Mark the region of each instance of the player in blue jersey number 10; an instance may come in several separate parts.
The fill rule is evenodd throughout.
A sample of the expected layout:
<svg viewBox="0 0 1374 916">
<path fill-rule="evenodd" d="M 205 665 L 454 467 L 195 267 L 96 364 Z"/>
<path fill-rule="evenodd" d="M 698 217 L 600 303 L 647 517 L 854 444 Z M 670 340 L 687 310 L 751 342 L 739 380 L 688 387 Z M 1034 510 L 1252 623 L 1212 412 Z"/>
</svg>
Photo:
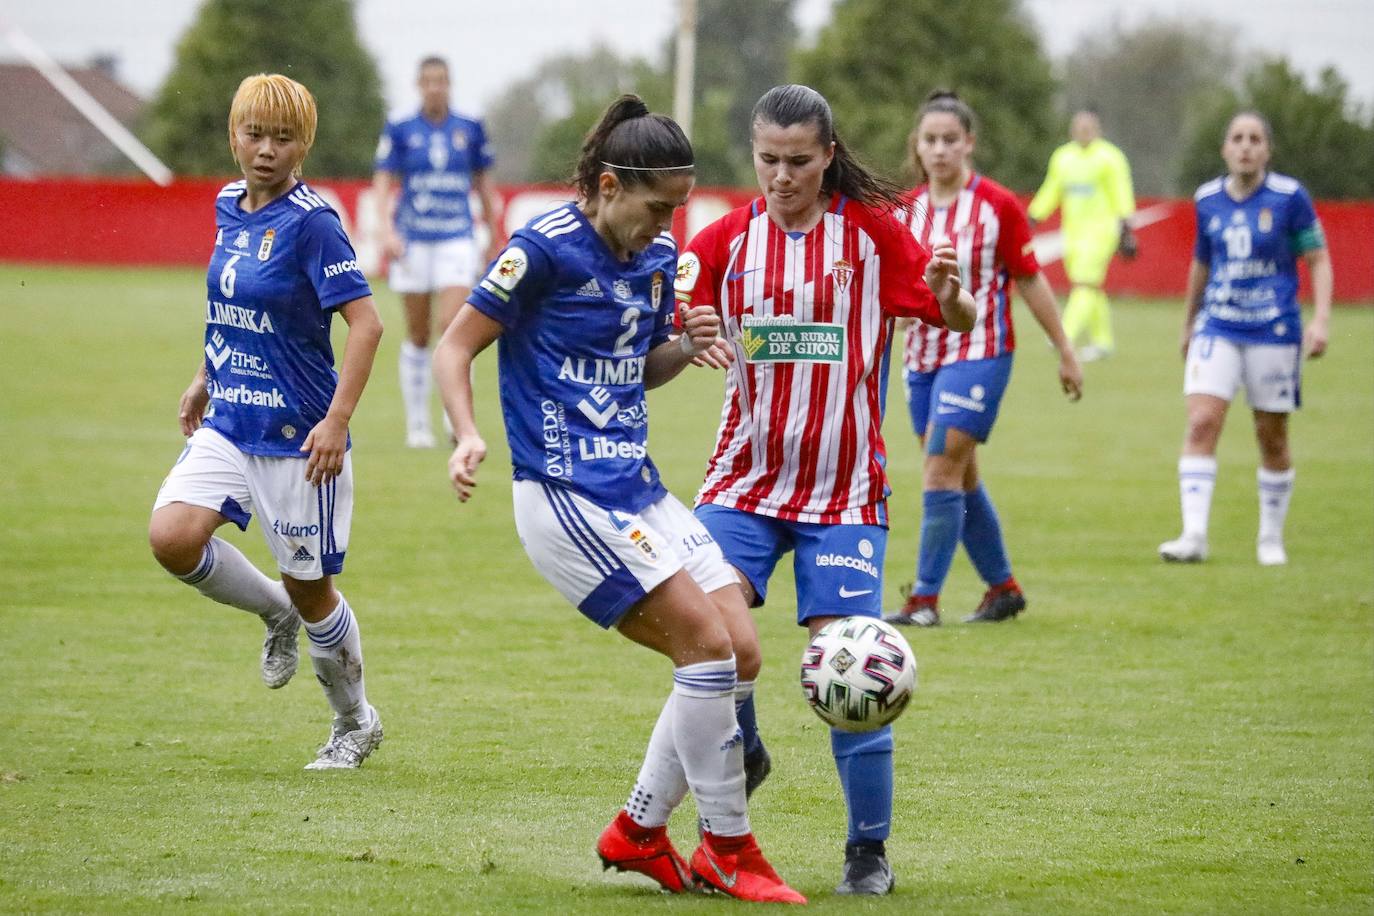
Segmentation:
<svg viewBox="0 0 1374 916">
<path fill-rule="evenodd" d="M 1228 174 L 1203 184 L 1196 193 L 1197 239 L 1187 283 L 1187 310 L 1181 346 L 1186 362 L 1184 390 L 1187 402 L 1187 429 L 1178 468 L 1183 525 L 1181 537 L 1159 545 L 1160 556 L 1170 562 L 1201 562 L 1208 555 L 1208 519 L 1217 470 L 1216 449 L 1230 401 L 1243 384 L 1253 415 L 1260 456 L 1257 478 L 1259 501 L 1258 560 L 1263 566 L 1287 563 L 1283 530 L 1295 476 L 1288 441 L 1288 417 L 1300 404 L 1301 358 L 1319 358 L 1326 350 L 1334 275 L 1320 224 L 1307 192 L 1297 180 L 1267 170 L 1272 147 L 1272 129 L 1262 114 L 1246 111 L 1232 117 L 1220 148 Z M 1298 300 L 1298 257 L 1308 262 L 1315 314 L 1304 335 Z"/>
<path fill-rule="evenodd" d="M 676 123 L 627 94 L 611 105 L 584 143 L 576 174 L 577 201 L 541 215 L 516 232 L 445 333 L 435 353 L 436 376 L 457 440 L 448 471 L 460 501 L 471 498 L 486 448 L 474 421 L 470 367 L 475 356 L 497 340 L 501 398 L 514 469 L 512 491 L 517 531 L 535 568 L 589 619 L 671 659 L 674 684 L 654 729 L 630 798 L 596 843 L 605 867 L 642 872 L 673 893 L 699 884 L 747 900 L 804 903 L 766 861 L 750 830 L 736 698 L 739 682 L 752 683 L 759 666 L 758 638 L 734 572 L 705 528 L 663 485 L 647 450 L 646 389 L 664 384 L 716 343 L 720 322 L 709 306 L 684 311 L 681 334 L 674 336 L 676 243 L 667 230 L 695 183 L 692 147 Z M 689 863 L 677 853 L 667 835 L 668 818 L 690 788 L 700 817 L 701 843 Z"/>
<path fill-rule="evenodd" d="M 304 619 L 312 664 L 334 714 L 330 736 L 308 769 L 356 768 L 382 740 L 381 721 L 365 696 L 360 635 L 349 604 L 334 587 L 333 576 L 342 571 L 353 510 L 349 423 L 369 376 L 383 326 L 337 213 L 298 176 L 316 135 L 317 107 L 307 88 L 284 76 L 259 74 L 243 80 L 233 100 L 229 118 L 230 148 L 245 177 L 222 188 L 216 199 L 216 235 L 208 273 L 204 354 L 192 384 L 181 397 L 179 422 L 188 443 L 158 493 L 148 533 L 154 555 L 164 568 L 208 597 L 258 615 L 268 628 L 260 665 L 268 688 L 283 687 L 297 670 L 297 633 Z M 254 511 L 282 574 L 280 581 L 267 577 L 214 531 L 230 521 L 245 530 Z M 335 373 L 329 326 L 336 311 L 349 327 L 340 373 Z"/>
</svg>

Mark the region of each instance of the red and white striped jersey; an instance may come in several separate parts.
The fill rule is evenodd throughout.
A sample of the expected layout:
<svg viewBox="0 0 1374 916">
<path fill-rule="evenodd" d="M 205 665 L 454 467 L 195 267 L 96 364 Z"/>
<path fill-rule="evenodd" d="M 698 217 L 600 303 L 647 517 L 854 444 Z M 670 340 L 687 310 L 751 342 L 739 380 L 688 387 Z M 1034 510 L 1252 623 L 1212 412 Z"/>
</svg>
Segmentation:
<svg viewBox="0 0 1374 916">
<path fill-rule="evenodd" d="M 880 433 L 894 316 L 915 317 L 930 323 L 942 322 L 939 304 L 923 278 L 929 255 L 894 216 L 836 194 L 818 224 L 807 233 L 784 233 L 766 214 L 764 198 L 731 212 L 696 235 L 679 261 L 676 288 L 681 303 L 715 305 L 722 318 L 722 335 L 736 358 L 729 370 L 718 438 L 697 503 L 710 503 L 790 521 L 826 524 L 886 524 L 885 446 Z"/>
<path fill-rule="evenodd" d="M 1002 186 L 975 172 L 952 205 L 939 209 L 932 207 L 928 184 L 909 192 L 910 210 L 899 212 L 915 237 L 928 249 L 934 249 L 936 241 L 950 240 L 956 249 L 963 283 L 974 299 L 978 313 L 973 329 L 963 333 L 916 322 L 907 329 L 903 362 L 910 371 L 930 372 L 956 361 L 993 358 L 1014 351 L 1015 339 L 1009 296 L 1009 276 L 1030 276 L 1039 272 L 1026 213 L 1014 195 Z"/>
</svg>

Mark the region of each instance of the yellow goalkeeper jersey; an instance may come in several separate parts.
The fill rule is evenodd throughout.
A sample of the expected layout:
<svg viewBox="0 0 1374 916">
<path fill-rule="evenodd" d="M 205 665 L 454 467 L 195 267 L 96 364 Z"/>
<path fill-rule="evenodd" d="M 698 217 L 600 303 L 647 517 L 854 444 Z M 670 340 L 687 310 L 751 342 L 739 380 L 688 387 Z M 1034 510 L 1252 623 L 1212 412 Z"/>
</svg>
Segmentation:
<svg viewBox="0 0 1374 916">
<path fill-rule="evenodd" d="M 1129 166 L 1126 158 L 1119 148 L 1099 137 L 1085 147 L 1076 142 L 1069 142 L 1058 148 L 1050 159 L 1045 180 L 1028 207 L 1029 216 L 1038 221 L 1046 220 L 1058 208 L 1062 208 L 1062 226 L 1066 235 L 1118 233 L 1120 221 L 1135 213 L 1135 205 Z"/>
</svg>

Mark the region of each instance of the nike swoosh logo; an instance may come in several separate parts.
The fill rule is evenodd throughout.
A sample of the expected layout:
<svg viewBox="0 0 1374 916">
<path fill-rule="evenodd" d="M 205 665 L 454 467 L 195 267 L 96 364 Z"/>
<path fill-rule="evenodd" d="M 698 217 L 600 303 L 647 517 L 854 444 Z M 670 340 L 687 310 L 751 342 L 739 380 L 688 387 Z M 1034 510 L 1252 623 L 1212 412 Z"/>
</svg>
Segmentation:
<svg viewBox="0 0 1374 916">
<path fill-rule="evenodd" d="M 731 282 L 742 278 L 746 275 L 757 271 L 763 268 L 759 267 L 758 267 L 736 272 L 727 273 L 726 279 Z"/>
<path fill-rule="evenodd" d="M 860 590 L 851 591 L 845 587 L 841 587 L 839 590 L 839 596 L 842 598 L 848 598 L 871 594 L 873 593 L 873 589 Z"/>
<path fill-rule="evenodd" d="M 860 831 L 866 831 L 875 830 L 887 826 L 887 821 L 871 824 L 859 823 L 856 828 Z"/>
<path fill-rule="evenodd" d="M 726 888 L 733 888 L 737 880 L 737 872 L 725 873 L 716 862 L 713 856 L 708 853 L 705 857 L 712 869 L 719 878 Z"/>
</svg>

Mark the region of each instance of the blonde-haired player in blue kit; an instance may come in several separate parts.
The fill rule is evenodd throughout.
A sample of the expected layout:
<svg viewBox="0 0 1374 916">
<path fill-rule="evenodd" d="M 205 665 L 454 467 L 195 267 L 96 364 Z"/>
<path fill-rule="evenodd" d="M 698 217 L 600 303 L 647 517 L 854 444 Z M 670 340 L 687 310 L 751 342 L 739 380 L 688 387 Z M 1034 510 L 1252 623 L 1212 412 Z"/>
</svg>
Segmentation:
<svg viewBox="0 0 1374 916">
<path fill-rule="evenodd" d="M 335 588 L 332 577 L 342 571 L 354 501 L 348 426 L 370 373 L 383 326 L 338 215 L 298 175 L 316 134 L 317 107 L 307 88 L 284 76 L 260 74 L 242 80 L 228 116 L 230 148 L 245 177 L 222 188 L 215 201 L 216 235 L 208 272 L 204 353 L 194 380 L 180 399 L 179 422 L 188 442 L 157 496 L 148 532 L 153 553 L 164 568 L 209 598 L 258 614 L 268 628 L 261 661 L 263 679 L 270 688 L 284 687 L 297 668 L 297 636 L 303 618 L 313 666 L 334 714 L 329 737 L 308 769 L 357 768 L 382 740 L 381 720 L 365 696 L 360 634 L 349 604 Z M 245 530 L 254 511 L 280 569 L 281 581 L 268 578 L 214 531 L 230 521 Z M 349 325 L 340 373 L 335 373 L 329 328 L 335 312 Z"/>
<path fill-rule="evenodd" d="M 389 285 L 402 295 L 407 335 L 400 348 L 399 376 L 407 425 L 407 446 L 427 449 L 435 444 L 430 422 L 431 362 L 429 344 L 434 318 L 442 332 L 465 300 L 483 265 L 496 251 L 495 200 L 488 174 L 494 160 L 482 122 L 453 112 L 450 107 L 450 75 L 446 60 L 432 55 L 420 61 L 417 80 L 422 105 L 417 113 L 388 123 L 379 139 L 372 192 L 381 211 L 385 252 L 391 263 Z M 488 251 L 478 251 L 479 227 L 486 223 Z M 481 212 L 475 214 L 469 204 L 472 193 L 480 200 Z M 399 184 L 399 199 L 393 199 L 392 184 Z"/>
<path fill-rule="evenodd" d="M 736 698 L 739 681 L 752 681 L 759 664 L 757 637 L 737 578 L 706 529 L 663 485 L 647 450 L 646 389 L 664 384 L 715 344 L 720 324 L 710 307 L 685 311 L 682 334 L 673 337 L 677 246 L 667 229 L 695 183 L 692 147 L 677 125 L 628 94 L 611 105 L 585 142 L 575 178 L 579 200 L 537 217 L 516 233 L 445 333 L 435 354 L 438 381 L 457 439 L 448 472 L 461 501 L 471 497 L 486 448 L 474 421 L 470 371 L 473 357 L 498 340 L 501 401 L 514 468 L 513 499 L 519 537 L 537 570 L 589 619 L 673 660 L 673 683 L 627 803 L 596 842 L 605 867 L 642 872 L 673 893 L 697 883 L 745 900 L 805 903 L 767 863 L 750 830 Z M 702 834 L 689 865 L 667 837 L 668 818 L 690 788 L 696 800 Z"/>
<path fill-rule="evenodd" d="M 1186 362 L 1184 390 L 1187 402 L 1187 429 L 1178 468 L 1183 534 L 1159 546 L 1160 557 L 1171 562 L 1200 562 L 1208 556 L 1208 519 L 1217 470 L 1216 449 L 1230 401 L 1243 384 L 1253 416 L 1260 457 L 1257 479 L 1259 502 L 1258 563 L 1269 566 L 1287 563 L 1283 530 L 1295 477 L 1288 439 L 1288 417 L 1300 404 L 1301 359 L 1321 357 L 1327 346 L 1333 284 L 1331 263 L 1319 221 L 1307 192 L 1297 180 L 1268 171 L 1273 135 L 1268 121 L 1256 111 L 1236 113 L 1228 125 L 1220 151 L 1228 173 L 1201 186 L 1196 193 L 1197 238 L 1187 283 L 1187 309 L 1181 346 Z M 1304 334 L 1298 300 L 1298 257 L 1308 262 L 1315 316 Z"/>
</svg>

